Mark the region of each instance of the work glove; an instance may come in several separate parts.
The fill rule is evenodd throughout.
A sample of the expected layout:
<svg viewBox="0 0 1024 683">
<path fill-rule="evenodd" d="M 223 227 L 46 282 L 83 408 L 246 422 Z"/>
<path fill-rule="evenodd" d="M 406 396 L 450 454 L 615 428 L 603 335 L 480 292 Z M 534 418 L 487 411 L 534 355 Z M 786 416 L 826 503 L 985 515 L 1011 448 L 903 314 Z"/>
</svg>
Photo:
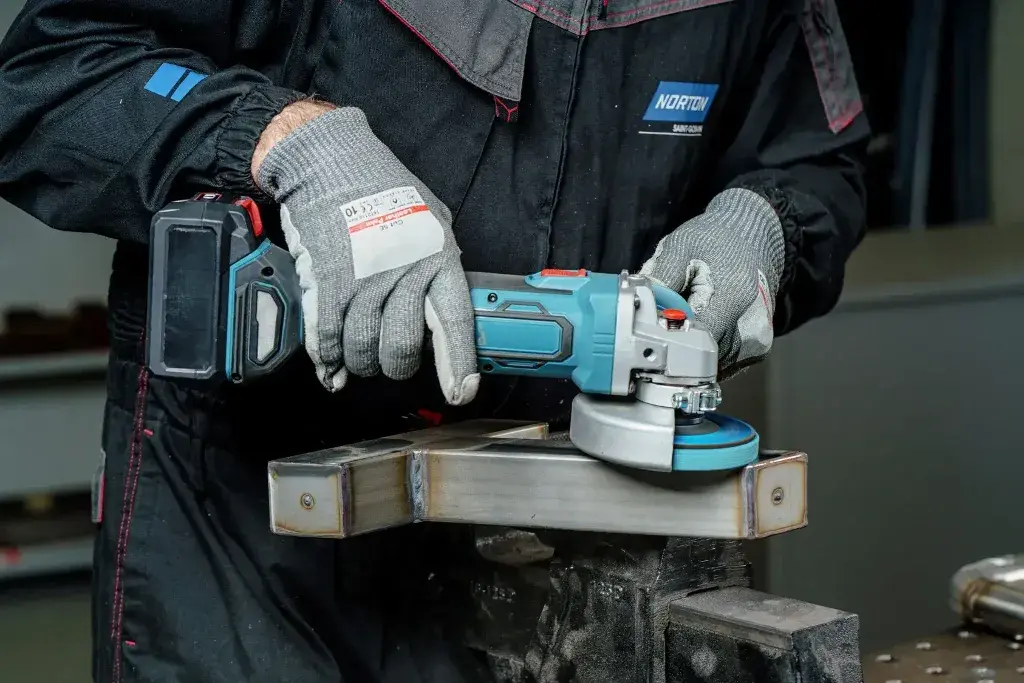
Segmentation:
<svg viewBox="0 0 1024 683">
<path fill-rule="evenodd" d="M 752 190 L 734 188 L 720 193 L 710 202 L 704 213 L 688 221 L 661 240 L 651 258 L 641 267 L 641 273 L 682 294 L 687 300 L 698 319 L 709 327 L 719 346 L 719 378 L 725 378 L 746 366 L 761 360 L 769 353 L 773 340 L 773 320 L 776 297 L 783 271 L 785 258 L 784 236 L 780 220 L 769 203 Z"/>
<path fill-rule="evenodd" d="M 294 258 L 302 295 L 305 346 L 323 386 L 334 392 L 346 385 L 348 371 L 367 378 L 380 372 L 395 380 L 410 379 L 420 367 L 426 325 L 431 332 L 437 374 L 446 400 L 452 405 L 464 405 L 475 397 L 480 379 L 476 361 L 473 307 L 451 226 L 452 214 L 372 132 L 361 109 L 341 108 L 329 111 L 296 128 L 272 147 L 259 167 L 257 183 L 280 204 L 281 223 L 288 249 Z"/>
</svg>

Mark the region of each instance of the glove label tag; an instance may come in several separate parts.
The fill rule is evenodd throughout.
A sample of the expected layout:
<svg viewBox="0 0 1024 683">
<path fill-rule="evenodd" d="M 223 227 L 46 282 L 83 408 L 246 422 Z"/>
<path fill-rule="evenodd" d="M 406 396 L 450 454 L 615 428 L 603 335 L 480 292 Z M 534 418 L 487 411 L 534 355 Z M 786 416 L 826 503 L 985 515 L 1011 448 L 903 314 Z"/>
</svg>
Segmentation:
<svg viewBox="0 0 1024 683">
<path fill-rule="evenodd" d="M 733 362 L 738 363 L 744 363 L 767 356 L 771 349 L 774 335 L 773 324 L 774 311 L 767 279 L 762 271 L 758 269 L 758 283 L 756 295 L 737 323 L 737 332 L 739 343 L 738 355 Z"/>
<path fill-rule="evenodd" d="M 357 280 L 393 269 L 410 265 L 441 251 L 444 245 L 444 229 L 432 213 L 415 187 L 409 186 L 396 188 L 352 201 L 342 207 L 352 247 L 354 276 Z"/>
</svg>

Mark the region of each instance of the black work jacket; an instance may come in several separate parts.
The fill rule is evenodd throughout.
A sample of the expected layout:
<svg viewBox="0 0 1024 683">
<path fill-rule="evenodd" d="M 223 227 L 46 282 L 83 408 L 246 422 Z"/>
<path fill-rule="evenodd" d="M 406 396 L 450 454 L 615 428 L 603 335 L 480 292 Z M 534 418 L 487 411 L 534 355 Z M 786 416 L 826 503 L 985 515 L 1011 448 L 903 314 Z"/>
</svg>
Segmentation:
<svg viewBox="0 0 1024 683">
<path fill-rule="evenodd" d="M 29 0 L 0 47 L 0 195 L 56 229 L 102 233 L 120 240 L 111 292 L 115 338 L 137 339 L 144 313 L 145 243 L 151 214 L 168 202 L 210 187 L 260 196 L 250 177 L 250 158 L 258 136 L 273 115 L 292 100 L 310 95 L 364 110 L 375 133 L 451 208 L 466 270 L 524 273 L 548 266 L 613 271 L 637 268 L 666 234 L 700 211 L 714 194 L 730 187 L 749 187 L 769 200 L 786 230 L 786 263 L 776 310 L 776 333 L 784 333 L 832 308 L 842 287 L 844 264 L 861 237 L 866 216 L 858 155 L 869 132 L 834 0 L 240 0 Z"/>
</svg>

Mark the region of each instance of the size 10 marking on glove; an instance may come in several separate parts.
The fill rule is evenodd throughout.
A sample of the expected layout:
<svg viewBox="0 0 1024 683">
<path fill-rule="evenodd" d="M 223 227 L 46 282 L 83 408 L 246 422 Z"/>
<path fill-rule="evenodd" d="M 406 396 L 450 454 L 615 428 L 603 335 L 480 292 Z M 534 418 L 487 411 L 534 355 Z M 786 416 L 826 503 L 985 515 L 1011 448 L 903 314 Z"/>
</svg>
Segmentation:
<svg viewBox="0 0 1024 683">
<path fill-rule="evenodd" d="M 352 201 L 342 207 L 352 247 L 354 278 L 361 279 L 392 269 L 410 265 L 442 250 L 444 243 L 444 232 L 440 223 L 432 213 L 414 186 L 396 188 Z"/>
</svg>

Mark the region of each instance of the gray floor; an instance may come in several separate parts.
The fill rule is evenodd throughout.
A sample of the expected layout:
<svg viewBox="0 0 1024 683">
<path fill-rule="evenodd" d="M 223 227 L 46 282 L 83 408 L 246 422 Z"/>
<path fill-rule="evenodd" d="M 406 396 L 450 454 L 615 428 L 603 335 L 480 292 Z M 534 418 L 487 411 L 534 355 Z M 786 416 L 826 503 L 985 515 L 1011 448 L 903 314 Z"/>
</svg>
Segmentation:
<svg viewBox="0 0 1024 683">
<path fill-rule="evenodd" d="M 0 676 L 5 683 L 87 683 L 91 680 L 90 649 L 90 603 L 87 577 L 62 577 L 57 579 L 0 585 L 0 660 L 3 664 L 3 672 Z"/>
</svg>

